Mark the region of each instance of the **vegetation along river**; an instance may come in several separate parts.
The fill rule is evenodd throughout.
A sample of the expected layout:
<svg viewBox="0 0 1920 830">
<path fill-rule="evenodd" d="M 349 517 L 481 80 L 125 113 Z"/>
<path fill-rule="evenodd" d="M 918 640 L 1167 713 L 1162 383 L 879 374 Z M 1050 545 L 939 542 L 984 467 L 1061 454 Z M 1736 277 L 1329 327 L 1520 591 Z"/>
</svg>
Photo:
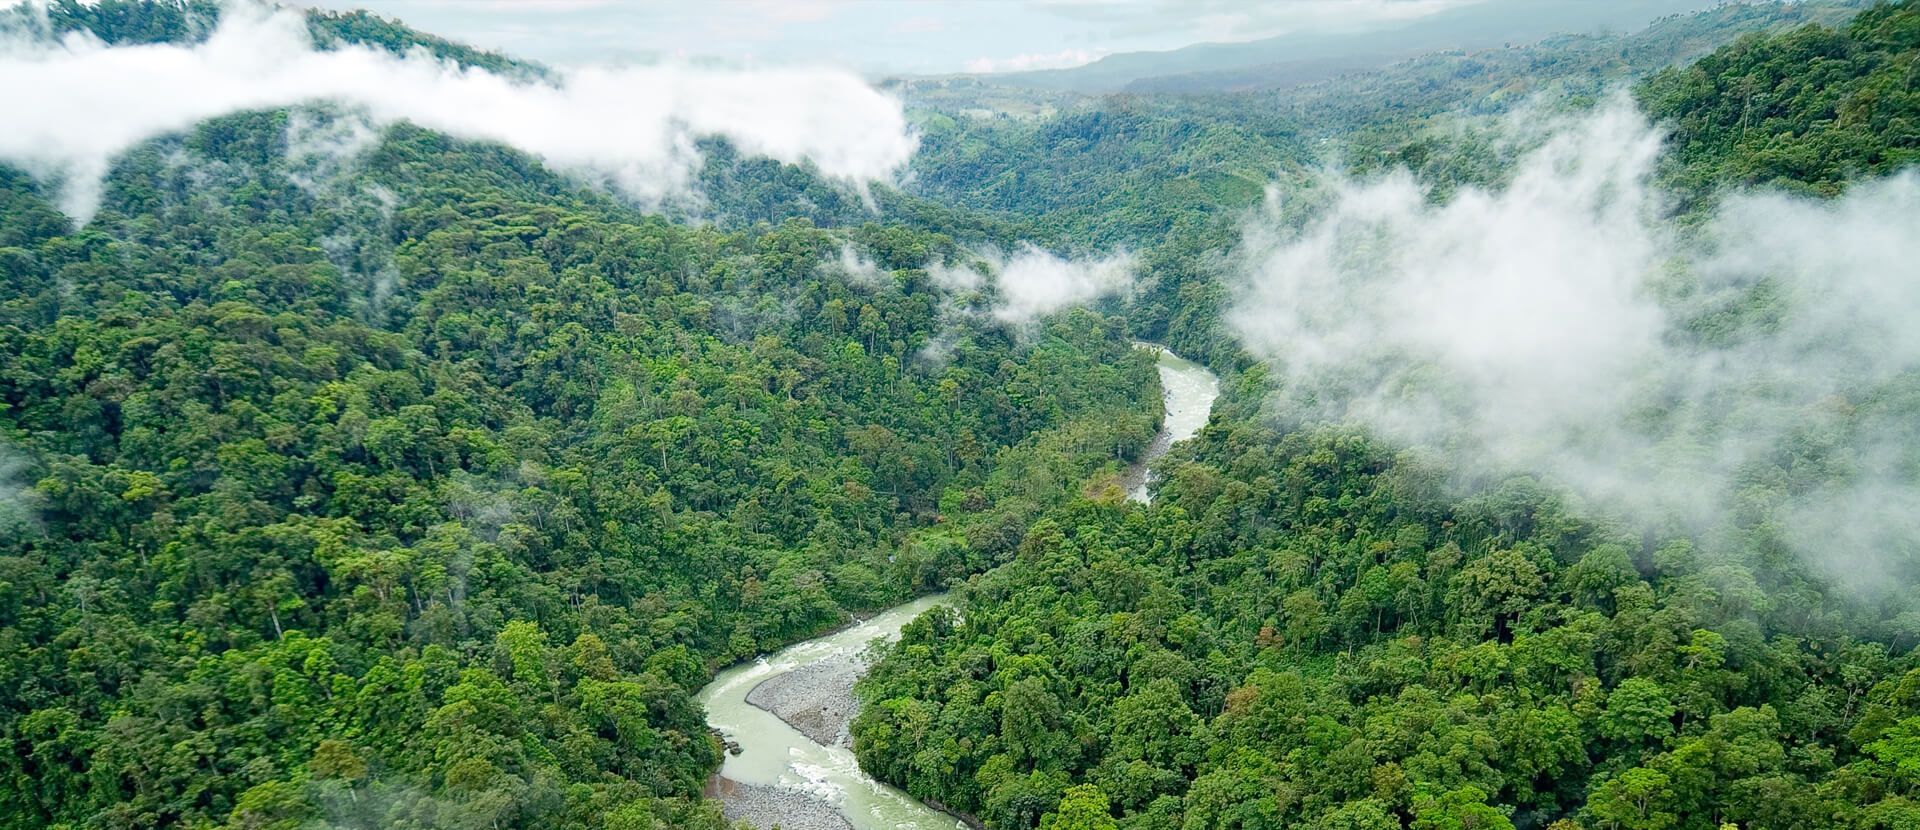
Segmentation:
<svg viewBox="0 0 1920 830">
<path fill-rule="evenodd" d="M 926 806 L 900 790 L 871 779 L 859 768 L 846 733 L 853 711 L 852 685 L 864 669 L 863 652 L 875 639 L 895 639 L 906 622 L 950 598 L 941 593 L 892 608 L 836 633 L 796 644 L 770 656 L 721 672 L 698 696 L 711 725 L 739 748 L 739 754 L 727 753 L 721 772 L 709 785 L 709 794 L 722 800 L 730 817 L 766 827 L 777 823 L 787 830 L 965 828 L 957 819 Z M 1210 371 L 1159 346 L 1140 344 L 1157 352 L 1166 408 L 1162 429 L 1126 478 L 1130 498 L 1144 503 L 1149 498 L 1148 464 L 1165 455 L 1173 443 L 1194 436 L 1206 422 L 1218 391 L 1218 380 Z"/>
</svg>

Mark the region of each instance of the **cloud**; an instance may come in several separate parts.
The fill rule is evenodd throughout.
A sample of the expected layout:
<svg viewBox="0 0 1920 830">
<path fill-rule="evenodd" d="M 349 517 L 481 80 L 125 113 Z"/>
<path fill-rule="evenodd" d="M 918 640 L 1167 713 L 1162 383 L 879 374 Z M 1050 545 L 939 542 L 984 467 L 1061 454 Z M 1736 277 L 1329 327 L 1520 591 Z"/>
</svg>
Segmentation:
<svg viewBox="0 0 1920 830">
<path fill-rule="evenodd" d="M 317 193 L 351 167 L 360 154 L 377 145 L 380 139 L 380 130 L 366 118 L 355 115 L 333 116 L 301 107 L 292 111 L 288 120 L 286 158 L 289 178 L 298 186 L 310 193 Z"/>
<path fill-rule="evenodd" d="M 815 23 L 827 20 L 835 16 L 848 5 L 846 0 L 749 0 L 746 4 L 753 15 L 782 23 Z"/>
<path fill-rule="evenodd" d="M 1405 172 L 1365 183 L 1328 176 L 1326 209 L 1297 231 L 1286 229 L 1277 199 L 1248 223 L 1230 323 L 1249 349 L 1273 362 L 1276 411 L 1288 419 L 1359 422 L 1401 443 L 1438 452 L 1467 474 L 1537 472 L 1611 509 L 1697 528 L 1772 527 L 1803 553 L 1849 581 L 1869 581 L 1906 568 L 1920 549 L 1920 456 L 1911 417 L 1920 404 L 1920 288 L 1911 263 L 1920 260 L 1920 177 L 1912 173 L 1862 185 L 1831 203 L 1761 192 L 1732 195 L 1696 229 L 1677 229 L 1651 179 L 1663 137 L 1622 97 L 1571 121 L 1554 122 L 1499 190 L 1466 188 L 1439 205 Z"/>
<path fill-rule="evenodd" d="M 1025 242 L 1011 256 L 993 249 L 967 251 L 959 261 L 933 263 L 927 268 L 929 278 L 946 292 L 939 309 L 939 322 L 936 333 L 916 354 L 921 361 L 936 366 L 943 365 L 956 347 L 973 328 L 1002 324 L 1018 339 L 1033 334 L 1032 324 L 1043 316 L 1127 291 L 1132 283 L 1135 257 L 1126 251 L 1090 259 L 1065 259 Z"/>
<path fill-rule="evenodd" d="M 935 282 L 953 291 L 966 292 L 982 289 L 990 278 L 997 294 L 989 313 L 996 321 L 1016 325 L 1106 296 L 1117 294 L 1131 286 L 1135 257 L 1124 252 L 1093 259 L 1067 260 L 1030 244 L 1023 244 L 1011 257 L 995 251 L 977 253 L 970 262 L 937 265 L 929 271 Z"/>
<path fill-rule="evenodd" d="M 27 462 L 23 456 L 7 445 L 0 443 L 0 539 L 12 539 L 38 530 L 39 493 L 26 482 Z"/>
<path fill-rule="evenodd" d="M 893 277 L 884 271 L 873 261 L 856 250 L 852 244 L 843 242 L 840 247 L 836 258 L 824 261 L 822 265 L 823 270 L 840 274 L 851 284 L 868 288 L 881 288 L 895 284 Z"/>
<path fill-rule="evenodd" d="M 377 126 L 405 120 L 462 138 L 501 142 L 531 153 L 560 168 L 606 183 L 641 204 L 654 205 L 689 192 L 700 158 L 694 143 L 699 137 L 725 137 L 746 152 L 792 163 L 812 162 L 827 177 L 857 184 L 891 178 L 916 149 L 900 103 L 848 72 L 819 69 L 725 69 L 676 65 L 571 70 L 552 85 L 517 81 L 478 70 L 465 70 L 417 52 L 404 58 L 364 47 L 315 50 L 296 12 L 235 7 L 204 43 L 110 47 L 79 33 L 57 43 L 15 41 L 0 48 L 0 107 L 10 114 L 9 129 L 0 132 L 0 157 L 60 183 L 62 209 L 84 220 L 98 207 L 102 179 L 114 155 L 138 143 L 225 113 L 323 100 L 362 112 Z"/>
<path fill-rule="evenodd" d="M 1069 68 L 1095 62 L 1109 53 L 1103 50 L 1067 49 L 1059 52 L 1025 54 L 1004 58 L 977 57 L 966 62 L 965 68 L 968 73 L 983 74 Z"/>
<path fill-rule="evenodd" d="M 420 5 L 453 7 L 465 11 L 486 11 L 513 12 L 530 10 L 544 12 L 580 11 L 606 8 L 616 5 L 620 0 L 415 0 Z"/>
<path fill-rule="evenodd" d="M 1123 291 L 1131 284 L 1134 262 L 1132 254 L 1122 253 L 1091 260 L 1066 260 L 1031 245 L 1024 245 L 1013 257 L 997 264 L 996 282 L 1002 299 L 993 314 L 1003 322 L 1020 323 Z"/>
</svg>

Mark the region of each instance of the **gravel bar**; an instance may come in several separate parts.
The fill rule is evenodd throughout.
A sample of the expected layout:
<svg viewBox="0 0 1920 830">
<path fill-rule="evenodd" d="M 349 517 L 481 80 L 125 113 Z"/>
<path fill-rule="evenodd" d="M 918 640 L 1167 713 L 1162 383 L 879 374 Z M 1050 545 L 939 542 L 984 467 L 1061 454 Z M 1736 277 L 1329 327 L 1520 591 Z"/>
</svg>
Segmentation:
<svg viewBox="0 0 1920 830">
<path fill-rule="evenodd" d="M 850 745 L 849 725 L 857 710 L 852 688 L 865 669 L 857 657 L 849 655 L 824 660 L 765 680 L 750 691 L 746 698 L 747 703 L 769 712 L 822 746 Z"/>
<path fill-rule="evenodd" d="M 783 788 L 747 784 L 716 775 L 708 781 L 707 796 L 720 799 L 725 817 L 731 822 L 744 822 L 763 830 L 769 830 L 777 826 L 783 830 L 853 830 L 852 826 L 835 805 L 808 794 Z"/>
</svg>

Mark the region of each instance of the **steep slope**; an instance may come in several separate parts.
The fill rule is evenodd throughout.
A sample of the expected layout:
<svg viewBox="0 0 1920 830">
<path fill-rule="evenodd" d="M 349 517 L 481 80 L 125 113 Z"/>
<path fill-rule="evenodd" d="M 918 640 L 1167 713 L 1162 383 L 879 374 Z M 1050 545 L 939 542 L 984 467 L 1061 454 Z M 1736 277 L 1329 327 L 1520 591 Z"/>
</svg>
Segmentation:
<svg viewBox="0 0 1920 830">
<path fill-rule="evenodd" d="M 1660 72 L 1639 94 L 1649 112 L 1669 122 L 1674 130 L 1674 160 L 1682 184 L 1696 190 L 1724 183 L 1784 186 L 1832 196 L 1850 179 L 1888 172 L 1920 160 L 1920 19 L 1909 4 L 1883 4 L 1861 14 L 1845 29 L 1806 27 L 1772 38 L 1749 37 L 1690 66 Z"/>
</svg>

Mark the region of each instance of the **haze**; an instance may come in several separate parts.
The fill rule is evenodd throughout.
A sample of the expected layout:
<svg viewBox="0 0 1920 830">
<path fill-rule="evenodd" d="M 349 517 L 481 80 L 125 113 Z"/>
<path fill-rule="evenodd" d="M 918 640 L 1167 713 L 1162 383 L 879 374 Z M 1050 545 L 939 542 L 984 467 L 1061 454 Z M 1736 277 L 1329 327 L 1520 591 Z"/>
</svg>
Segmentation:
<svg viewBox="0 0 1920 830">
<path fill-rule="evenodd" d="M 1280 36 L 1385 32 L 1473 7 L 1500 7 L 1498 18 L 1548 19 L 1547 29 L 1633 28 L 1657 16 L 1711 6 L 1704 0 L 1571 0 L 1549 3 L 1507 0 L 1288 0 L 1262 3 L 1251 0 L 1121 0 L 1097 3 L 1080 0 L 728 0 L 706 3 L 606 0 L 318 0 L 313 5 L 341 9 L 364 8 L 444 36 L 559 65 L 683 57 L 759 63 L 831 63 L 879 75 L 1040 70 L 1084 65 L 1111 54 L 1167 51 L 1196 44 L 1252 41 Z M 1516 30 L 1514 38 L 1538 33 Z"/>
</svg>

